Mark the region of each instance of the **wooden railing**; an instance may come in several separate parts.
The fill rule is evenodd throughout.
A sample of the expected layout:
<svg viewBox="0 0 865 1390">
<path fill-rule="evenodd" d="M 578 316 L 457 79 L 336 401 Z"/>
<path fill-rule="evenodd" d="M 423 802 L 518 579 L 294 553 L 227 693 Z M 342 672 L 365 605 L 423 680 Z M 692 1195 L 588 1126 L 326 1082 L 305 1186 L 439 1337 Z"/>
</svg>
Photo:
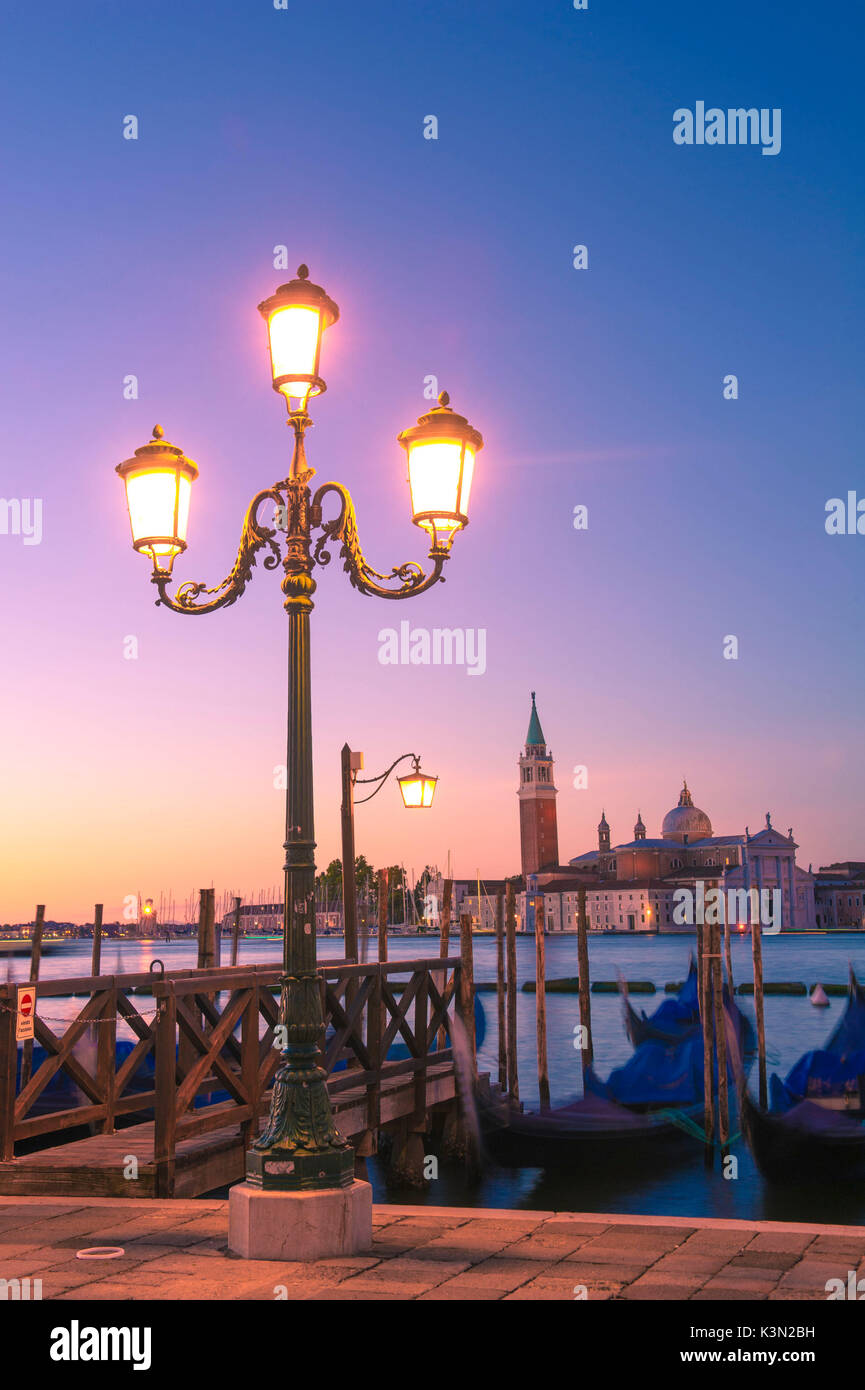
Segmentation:
<svg viewBox="0 0 865 1390">
<path fill-rule="evenodd" d="M 280 1059 L 273 1042 L 278 1019 L 279 967 L 261 966 L 41 981 L 38 988 L 34 1039 L 47 1053 L 18 1094 L 15 1031 L 16 985 L 0 985 L 0 1160 L 13 1159 L 16 1145 L 43 1136 L 61 1142 L 64 1131 L 85 1125 L 100 1133 L 113 1133 L 118 1122 L 154 1117 L 158 1191 L 172 1193 L 177 1144 L 228 1126 L 239 1126 L 244 1147 L 250 1144 L 268 1107 L 270 1087 Z M 382 1086 L 393 1078 L 414 1078 L 414 1110 L 425 1107 L 428 1068 L 452 1062 L 452 1047 L 434 1048 L 440 1027 L 450 1044 L 453 1012 L 470 1006 L 459 995 L 460 959 L 455 957 L 357 965 L 326 963 L 318 967 L 327 1037 L 322 1039 L 322 1058 L 332 1095 L 366 1090 L 367 1129 L 380 1126 Z M 46 1103 L 46 1087 L 61 1071 L 84 1093 L 81 1104 Z M 74 1017 L 60 1021 L 57 1000 L 72 995 L 88 995 Z M 132 1032 L 133 1049 L 121 1063 L 116 1054 L 117 1028 L 122 1021 Z M 152 1053 L 154 1085 L 131 1091 L 130 1085 Z M 387 1059 L 393 1044 L 404 1043 L 407 1057 Z"/>
</svg>

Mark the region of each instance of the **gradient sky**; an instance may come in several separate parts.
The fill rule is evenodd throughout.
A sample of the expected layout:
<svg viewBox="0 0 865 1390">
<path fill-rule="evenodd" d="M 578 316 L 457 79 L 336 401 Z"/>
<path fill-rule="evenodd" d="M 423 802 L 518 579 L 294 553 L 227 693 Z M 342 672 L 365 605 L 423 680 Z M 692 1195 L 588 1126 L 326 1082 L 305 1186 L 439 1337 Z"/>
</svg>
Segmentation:
<svg viewBox="0 0 865 1390">
<path fill-rule="evenodd" d="M 689 0 L 573 6 L 565 0 L 302 5 L 298 3 L 45 3 L 5 15 L 0 109 L 4 133 L 0 496 L 44 499 L 42 545 L 0 534 L 0 922 L 29 919 L 38 900 L 51 918 L 88 919 L 96 899 L 114 921 L 127 893 L 261 888 L 280 878 L 283 809 L 272 768 L 284 761 L 286 629 L 277 576 L 260 569 L 234 608 L 197 620 L 154 608 L 148 563 L 132 552 L 117 463 L 146 441 L 156 420 L 201 466 L 179 578 L 218 583 L 231 567 L 248 498 L 286 472 L 289 441 L 256 306 L 304 260 L 342 309 L 321 358 L 329 392 L 314 405 L 309 462 L 353 491 L 364 549 L 377 569 L 426 554 L 411 520 L 402 453 L 394 437 L 424 410 L 423 377 L 432 373 L 484 436 L 467 531 L 457 537 L 446 584 L 407 604 L 358 596 L 337 564 L 320 574 L 312 626 L 318 863 L 339 854 L 339 747 L 362 747 L 371 772 L 412 748 L 441 779 L 432 812 L 411 817 L 392 786 L 358 813 L 357 846 L 372 862 L 443 863 L 450 848 L 458 876 L 519 871 L 516 768 L 533 689 L 556 762 L 561 858 L 593 848 L 602 805 L 616 841 L 630 838 L 638 807 L 653 836 L 685 776 L 719 833 L 773 821 L 796 831 L 802 864 L 863 857 L 863 537 L 825 535 L 825 500 L 865 487 L 862 447 L 862 7 L 737 1 L 702 9 Z M 487 629 L 487 672 L 378 664 L 378 631 L 406 618 L 414 625 Z M 782 149 L 675 146 L 672 111 L 696 104 L 782 108 Z M 740 399 L 722 399 L 724 374 L 738 374 Z M 722 659 L 724 635 L 739 636 L 740 660 Z M 589 246 L 589 270 L 572 269 L 574 244 Z M 588 765 L 589 790 L 571 788 L 574 765 Z M 139 140 L 122 139 L 124 115 L 140 118 Z M 273 269 L 276 244 L 289 247 L 289 272 Z M 123 378 L 138 375 L 139 400 L 123 400 Z M 590 508 L 587 532 L 571 524 L 578 503 Z M 426 115 L 439 117 L 438 141 L 422 138 Z M 139 638 L 139 660 L 123 659 L 125 636 Z"/>
</svg>

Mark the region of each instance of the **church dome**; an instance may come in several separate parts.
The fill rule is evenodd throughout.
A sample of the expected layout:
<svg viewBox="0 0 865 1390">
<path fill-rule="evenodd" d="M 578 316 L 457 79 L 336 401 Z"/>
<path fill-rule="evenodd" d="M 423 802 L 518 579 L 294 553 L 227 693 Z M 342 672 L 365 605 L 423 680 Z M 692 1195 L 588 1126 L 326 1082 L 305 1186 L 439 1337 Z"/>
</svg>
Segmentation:
<svg viewBox="0 0 865 1390">
<path fill-rule="evenodd" d="M 677 806 L 668 812 L 664 819 L 662 827 L 662 839 L 684 843 L 686 836 L 689 843 L 713 836 L 712 824 L 707 814 L 699 808 L 694 806 L 690 792 L 685 781 Z"/>
</svg>

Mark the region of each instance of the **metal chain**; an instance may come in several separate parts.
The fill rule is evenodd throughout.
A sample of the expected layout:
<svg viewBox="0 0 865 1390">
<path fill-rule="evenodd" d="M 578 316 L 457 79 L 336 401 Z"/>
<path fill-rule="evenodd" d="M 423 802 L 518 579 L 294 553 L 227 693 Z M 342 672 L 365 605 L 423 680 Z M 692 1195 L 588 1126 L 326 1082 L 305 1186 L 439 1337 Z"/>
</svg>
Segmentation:
<svg viewBox="0 0 865 1390">
<path fill-rule="evenodd" d="M 87 1026 L 129 1021 L 126 1016 L 117 1012 L 113 1015 L 92 1019 L 87 1022 Z M 43 1022 L 71 1024 L 77 1022 L 76 1018 L 46 1015 L 40 1012 L 36 1016 Z M 158 1007 L 152 1014 L 136 1010 L 136 1016 L 146 1022 L 155 1018 L 158 1012 Z M 12 1013 L 17 1015 L 19 1011 L 12 1006 L 0 1001 L 0 1012 Z"/>
</svg>

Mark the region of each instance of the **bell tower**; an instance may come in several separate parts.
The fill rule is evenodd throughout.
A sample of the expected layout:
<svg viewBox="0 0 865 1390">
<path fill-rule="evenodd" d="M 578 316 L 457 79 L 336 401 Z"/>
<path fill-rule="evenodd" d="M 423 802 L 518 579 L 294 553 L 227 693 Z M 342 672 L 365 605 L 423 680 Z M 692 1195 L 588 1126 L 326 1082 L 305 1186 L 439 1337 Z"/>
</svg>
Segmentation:
<svg viewBox="0 0 865 1390">
<path fill-rule="evenodd" d="M 519 760 L 520 782 L 518 792 L 520 815 L 521 867 L 523 876 L 558 866 L 558 847 L 556 801 L 557 792 L 553 779 L 553 759 L 547 748 L 537 712 L 535 692 L 532 692 L 532 704 L 525 749 Z"/>
</svg>

